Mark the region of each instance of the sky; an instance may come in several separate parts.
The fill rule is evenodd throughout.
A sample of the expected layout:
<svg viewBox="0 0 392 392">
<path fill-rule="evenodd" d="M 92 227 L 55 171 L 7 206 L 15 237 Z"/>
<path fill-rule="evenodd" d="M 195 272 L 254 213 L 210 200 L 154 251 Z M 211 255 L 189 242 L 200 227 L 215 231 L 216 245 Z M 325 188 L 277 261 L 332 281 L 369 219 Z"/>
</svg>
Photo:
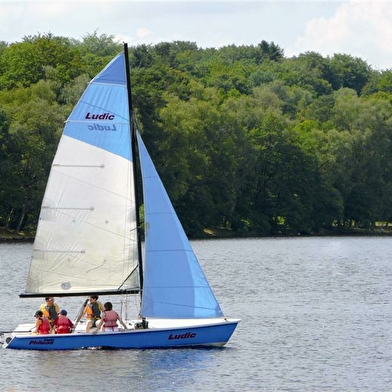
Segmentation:
<svg viewBox="0 0 392 392">
<path fill-rule="evenodd" d="M 285 57 L 292 57 L 312 50 L 324 56 L 332 56 L 337 52 L 361 58 L 374 69 L 381 70 L 392 69 L 392 0 L 326 0 L 322 1 L 310 0 L 255 0 L 251 1 L 241 0 L 197 0 L 147 1 L 125 0 L 99 1 L 85 0 L 80 1 L 62 0 L 27 1 L 0 0 L 0 40 L 10 43 L 22 41 L 23 37 L 47 33 L 82 40 L 84 36 L 95 33 L 112 36 L 120 42 L 127 42 L 130 47 L 142 44 L 156 44 L 160 42 L 185 41 L 195 42 L 201 48 L 217 48 L 228 45 L 256 45 L 263 40 L 277 44 L 283 49 Z"/>
</svg>

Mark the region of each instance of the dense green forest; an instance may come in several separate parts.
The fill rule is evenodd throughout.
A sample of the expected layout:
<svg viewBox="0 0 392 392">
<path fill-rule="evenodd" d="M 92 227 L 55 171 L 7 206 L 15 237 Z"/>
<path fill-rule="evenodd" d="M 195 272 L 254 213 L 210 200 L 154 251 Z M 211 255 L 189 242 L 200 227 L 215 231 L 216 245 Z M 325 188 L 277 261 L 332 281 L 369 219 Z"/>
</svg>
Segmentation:
<svg viewBox="0 0 392 392">
<path fill-rule="evenodd" d="M 284 50 L 272 42 L 262 41 L 257 45 L 201 49 L 193 42 L 176 42 L 130 47 L 132 90 L 137 122 L 163 181 L 188 234 L 197 237 L 207 228 L 223 228 L 239 234 L 267 235 L 322 232 L 326 230 L 372 230 L 381 222 L 385 227 L 392 218 L 392 70 L 376 71 L 363 60 L 344 54 L 325 57 L 311 51 L 289 59 L 284 56 Z M 38 219 L 39 209 L 50 167 L 64 122 L 89 81 L 123 48 L 110 36 L 94 32 L 78 40 L 46 34 L 26 37 L 16 43 L 0 42 L 0 226 L 16 232 L 34 232 Z"/>
</svg>

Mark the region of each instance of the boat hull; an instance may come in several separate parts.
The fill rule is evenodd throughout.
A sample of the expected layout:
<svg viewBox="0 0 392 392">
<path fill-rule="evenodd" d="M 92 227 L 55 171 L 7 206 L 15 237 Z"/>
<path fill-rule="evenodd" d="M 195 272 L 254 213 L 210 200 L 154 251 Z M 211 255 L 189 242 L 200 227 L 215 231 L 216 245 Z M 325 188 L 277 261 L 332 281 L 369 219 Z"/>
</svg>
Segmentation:
<svg viewBox="0 0 392 392">
<path fill-rule="evenodd" d="M 230 338 L 240 320 L 233 320 L 217 324 L 198 325 L 186 327 L 172 328 L 174 327 L 164 328 L 138 329 L 128 330 L 118 332 L 78 333 L 58 335 L 31 335 L 11 334 L 5 337 L 4 347 L 11 349 L 42 350 L 71 350 L 87 348 L 137 349 L 169 348 L 197 346 L 224 346 Z"/>
</svg>

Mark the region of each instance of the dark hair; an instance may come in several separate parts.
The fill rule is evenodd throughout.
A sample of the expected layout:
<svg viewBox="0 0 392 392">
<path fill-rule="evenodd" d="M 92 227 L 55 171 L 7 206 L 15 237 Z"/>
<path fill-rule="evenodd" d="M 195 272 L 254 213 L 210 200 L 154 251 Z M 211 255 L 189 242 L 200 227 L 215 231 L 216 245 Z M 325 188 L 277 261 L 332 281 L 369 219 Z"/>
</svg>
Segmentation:
<svg viewBox="0 0 392 392">
<path fill-rule="evenodd" d="M 98 300 L 96 299 L 100 298 L 96 295 L 91 295 L 90 298 Z"/>
<path fill-rule="evenodd" d="M 104 305 L 105 310 L 110 310 L 108 311 L 112 310 L 113 306 L 111 302 L 106 302 Z"/>
<path fill-rule="evenodd" d="M 35 313 L 34 317 L 38 317 L 36 316 L 42 317 L 43 316 L 43 312 L 41 310 L 37 310 Z"/>
<path fill-rule="evenodd" d="M 64 309 L 60 311 L 60 314 L 66 316 L 67 315 L 67 311 Z"/>
</svg>

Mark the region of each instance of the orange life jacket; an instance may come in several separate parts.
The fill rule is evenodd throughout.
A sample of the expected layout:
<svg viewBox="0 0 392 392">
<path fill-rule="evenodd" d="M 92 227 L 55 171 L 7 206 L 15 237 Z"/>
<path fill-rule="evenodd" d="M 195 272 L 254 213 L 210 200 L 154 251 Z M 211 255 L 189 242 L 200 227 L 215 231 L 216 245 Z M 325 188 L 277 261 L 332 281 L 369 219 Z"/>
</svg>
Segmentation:
<svg viewBox="0 0 392 392">
<path fill-rule="evenodd" d="M 101 306 L 100 302 L 94 302 L 96 303 L 89 304 L 86 306 L 86 310 L 87 316 L 86 314 L 87 319 L 96 320 L 97 320 L 101 318 Z"/>
<path fill-rule="evenodd" d="M 47 318 L 51 323 L 57 316 L 57 315 L 60 311 L 60 310 L 57 304 L 52 304 L 54 305 L 50 306 L 44 304 L 42 305 L 41 305 L 40 309 L 43 313 L 43 316 Z"/>
</svg>

